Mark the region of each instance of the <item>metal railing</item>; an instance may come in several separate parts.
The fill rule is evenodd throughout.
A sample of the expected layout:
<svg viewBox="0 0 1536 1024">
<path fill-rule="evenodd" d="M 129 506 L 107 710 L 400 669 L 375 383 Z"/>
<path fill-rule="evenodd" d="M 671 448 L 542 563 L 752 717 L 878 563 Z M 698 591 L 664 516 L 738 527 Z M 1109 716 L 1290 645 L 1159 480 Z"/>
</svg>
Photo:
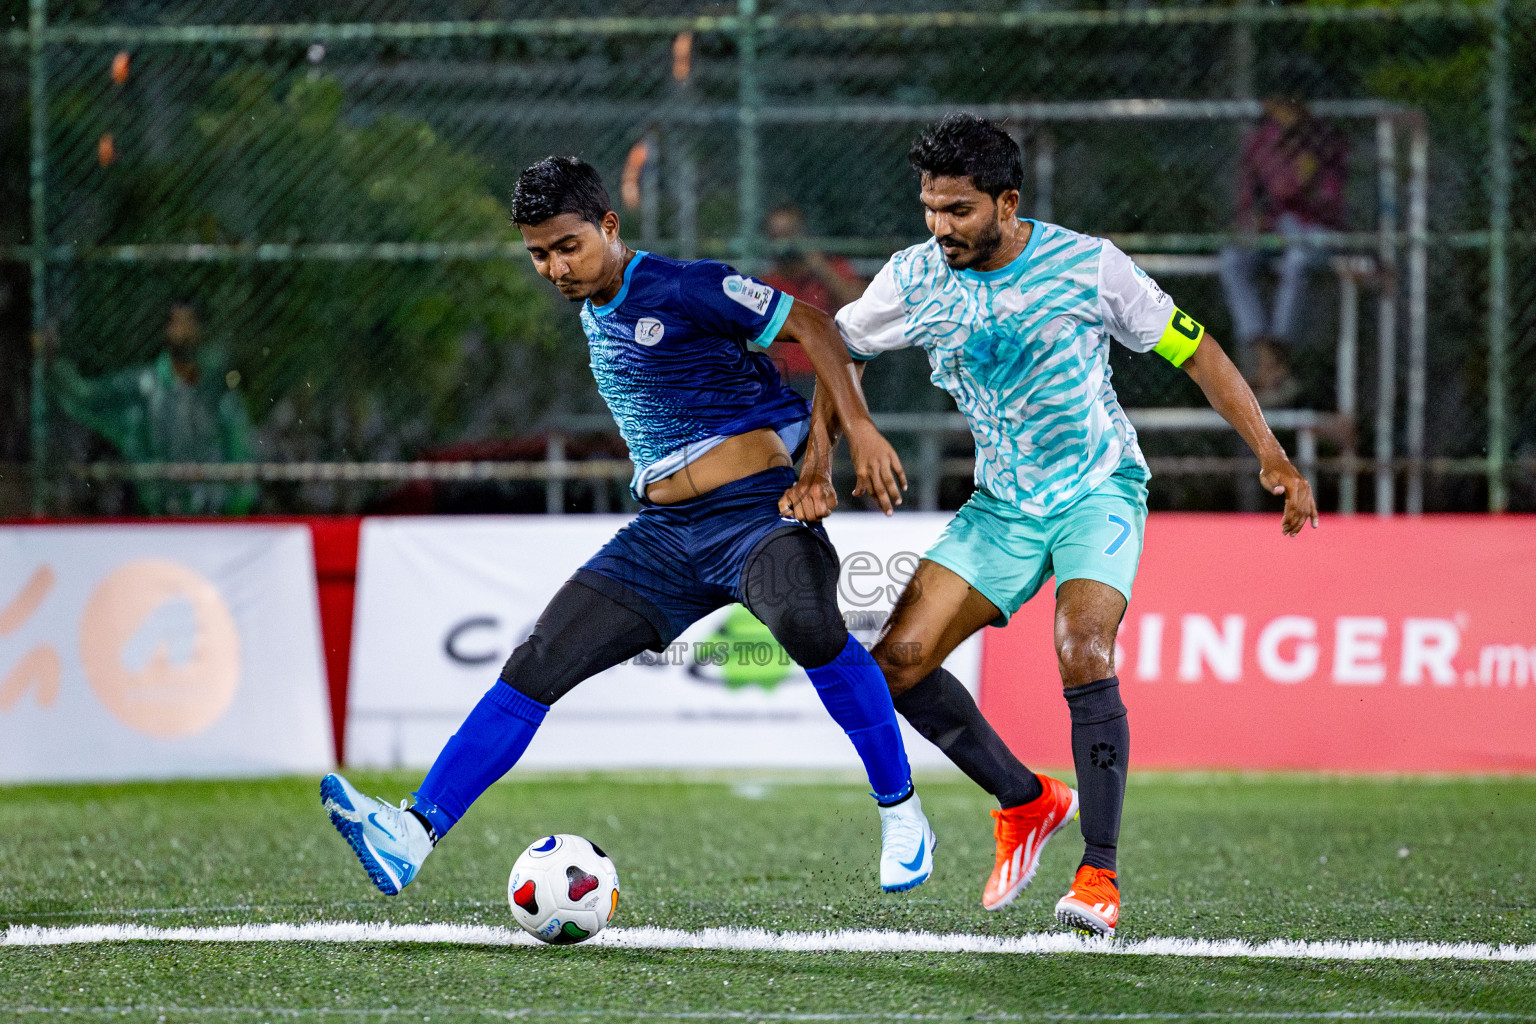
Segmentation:
<svg viewBox="0 0 1536 1024">
<path fill-rule="evenodd" d="M 378 463 L 335 462 L 84 464 L 71 467 L 74 474 L 91 481 L 158 480 L 181 482 L 367 483 L 510 481 L 545 483 L 546 512 L 558 514 L 567 511 L 563 485 L 570 481 L 600 481 L 628 484 L 634 468 L 629 459 L 566 459 L 566 436 L 614 430 L 612 420 L 606 416 L 566 417 L 548 433 L 543 461 L 479 461 Z M 907 468 L 917 511 L 938 511 L 940 485 L 945 478 L 972 477 L 974 459 L 942 457 L 945 438 L 971 437 L 966 419 L 961 413 L 876 413 L 873 420 L 883 433 L 915 436 L 919 453 Z M 1296 433 L 1296 465 L 1315 484 L 1319 462 L 1317 442 L 1319 434 L 1343 434 L 1347 427 L 1338 415 L 1309 410 L 1272 410 L 1265 415 L 1273 430 Z M 1212 409 L 1166 409 L 1127 410 L 1128 418 L 1139 433 L 1210 431 L 1227 431 L 1232 428 Z M 1251 459 L 1148 459 L 1155 472 L 1175 474 L 1247 472 Z"/>
<path fill-rule="evenodd" d="M 1514 375 L 1510 252 L 1536 251 L 1536 237 L 1512 210 L 1522 127 L 1510 96 L 1522 50 L 1512 47 L 1509 1 L 1332 6 L 1251 4 L 1082 10 L 777 11 L 743 0 L 727 13 L 612 16 L 539 17 L 340 24 L 258 22 L 243 24 L 93 24 L 53 19 L 68 5 L 26 0 L 27 24 L 0 31 L 0 56 L 26 70 L 26 149 L 27 207 L 24 243 L 0 244 L 0 260 L 27 264 L 32 331 L 41 338 L 92 291 L 65 294 L 62 274 L 114 271 L 244 273 L 252 266 L 496 264 L 523 257 L 514 239 L 470 237 L 431 240 L 367 236 L 295 240 L 260 235 L 146 242 L 113 237 L 79 238 L 58 228 L 59 210 L 84 206 L 97 148 L 54 102 L 68 87 L 99 98 L 105 59 L 115 50 L 164 62 L 199 90 L 212 80 L 194 66 L 213 57 L 235 68 L 279 66 L 295 81 L 337 64 L 336 80 L 356 87 L 345 103 L 351 124 L 405 111 L 446 135 L 481 141 L 492 129 L 542 148 L 552 132 L 572 126 L 609 148 L 648 144 L 637 212 L 639 242 L 684 256 L 719 255 L 756 270 L 772 249 L 760 230 L 787 152 L 766 149 L 788 131 L 838 129 L 852 160 L 900 163 L 901 153 L 879 134 L 962 109 L 1005 120 L 1026 149 L 1031 209 L 1049 219 L 1063 206 L 1065 137 L 1087 126 L 1236 125 L 1259 114 L 1253 80 L 1224 90 L 1204 78 L 1169 87 L 1190 95 L 1148 96 L 1148 88 L 1177 76 L 1127 77 L 1132 94 L 1104 98 L 1099 81 L 1066 82 L 1060 90 L 997 79 L 996 100 L 896 78 L 902 89 L 837 85 L 800 95 L 786 85 L 804 49 L 853 67 L 866 46 L 904 62 L 918 37 L 927 53 L 975 33 L 1080 40 L 1084 33 L 1116 33 L 1083 46 L 1130 46 L 1148 34 L 1228 30 L 1251 49 L 1279 33 L 1314 29 L 1357 33 L 1377 47 L 1381 32 L 1411 32 L 1415 45 L 1461 33 L 1488 58 L 1477 72 L 1487 126 L 1471 156 L 1435 139 L 1446 128 L 1411 100 L 1371 97 L 1351 58 L 1297 91 L 1324 95 L 1309 105 L 1321 119 L 1366 121 L 1373 130 L 1374 201 L 1369 229 L 1328 236 L 1340 289 L 1336 413 L 1369 430 L 1375 509 L 1390 511 L 1397 477 L 1406 479 L 1404 510 L 1422 510 L 1425 474 L 1481 465 L 1491 509 L 1507 506 L 1509 477 L 1527 464 L 1510 458 L 1514 402 L 1529 387 Z M 603 95 L 530 94 L 526 84 L 432 107 L 423 75 L 443 62 L 438 46 L 543 47 L 551 67 L 564 59 L 557 46 L 674 44 L 711 39 L 712 79 L 662 71 L 627 89 L 639 70 L 607 63 L 616 84 Z M 1486 425 L 1484 458 L 1429 458 L 1426 443 L 1431 251 L 1474 254 L 1486 268 L 1478 330 L 1454 332 L 1486 350 Z M 329 458 L 228 468 L 232 479 L 285 480 L 525 479 L 519 464 L 398 462 L 361 452 L 356 463 Z M 1234 238 L 1224 231 L 1113 230 L 1124 222 L 1099 226 L 1154 273 L 1210 275 L 1215 251 Z M 1432 227 L 1431 167 L 1440 182 L 1452 164 L 1475 177 L 1452 188 L 1487 196 L 1467 202 L 1487 216 Z M 30 437 L 35 478 L 47 480 L 52 418 L 40 358 L 30 375 Z M 1368 418 L 1361 415 L 1361 284 L 1374 288 L 1376 403 Z M 214 479 L 201 468 L 152 464 L 79 468 L 87 479 Z M 817 240 L 828 250 L 879 258 L 900 242 L 888 225 Z M 1341 509 L 1356 507 L 1354 430 L 1341 431 Z M 423 56 L 418 67 L 382 79 L 369 55 L 387 46 Z M 115 345 L 113 332 L 99 329 L 81 343 Z M 1166 472 L 1221 460 L 1166 462 Z M 515 71 L 521 57 L 485 57 Z M 544 480 L 584 479 L 548 468 Z M 802 179 L 836 169 L 796 168 Z M 269 318 L 283 319 L 279 293 Z M 618 478 L 621 459 L 602 471 Z"/>
</svg>

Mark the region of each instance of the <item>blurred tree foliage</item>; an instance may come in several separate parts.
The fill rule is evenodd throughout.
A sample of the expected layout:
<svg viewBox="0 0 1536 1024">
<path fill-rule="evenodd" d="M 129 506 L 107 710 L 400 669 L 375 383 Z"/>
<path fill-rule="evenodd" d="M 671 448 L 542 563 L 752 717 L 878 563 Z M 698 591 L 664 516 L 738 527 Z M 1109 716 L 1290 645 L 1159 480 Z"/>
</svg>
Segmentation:
<svg viewBox="0 0 1536 1024">
<path fill-rule="evenodd" d="M 132 77 L 115 91 L 107 72 L 117 47 L 85 43 L 59 48 L 50 74 L 53 237 L 86 247 L 144 242 L 335 242 L 514 238 L 497 201 L 519 168 L 551 152 L 581 152 L 613 185 L 653 106 L 730 104 L 741 84 L 738 42 L 730 32 L 699 33 L 686 91 L 673 80 L 670 37 L 584 35 L 335 43 L 315 57 L 294 46 L 148 46 L 134 51 Z M 452 437 L 482 437 L 523 427 L 556 402 L 578 411 L 596 402 L 566 305 L 527 272 L 524 262 L 250 261 L 236 263 L 72 264 L 50 280 L 63 346 L 89 369 L 112 370 L 157 349 L 165 305 L 178 293 L 198 298 L 210 331 L 228 350 L 275 457 L 391 458 Z M 1282 93 L 1306 100 L 1377 96 L 1422 109 L 1430 123 L 1430 229 L 1473 233 L 1488 226 L 1488 18 L 1480 16 L 1049 28 L 776 30 L 759 39 L 758 89 L 768 105 L 992 102 L 1150 97 L 1212 99 Z M 1221 231 L 1228 227 L 1242 124 L 1068 121 L 1046 123 L 1054 154 L 1053 219 L 1092 233 Z M 760 135 L 764 204 L 795 202 L 815 234 L 903 244 L 925 237 L 905 154 L 913 124 L 827 128 L 819 124 L 765 124 Z M 1434 454 L 1477 455 L 1486 439 L 1487 252 L 1448 244 L 1431 249 L 1429 448 Z M 49 0 L 53 20 L 153 25 L 542 16 L 547 8 L 530 0 L 350 0 L 318 6 L 291 0 Z M 664 248 L 676 229 L 674 161 L 686 149 L 697 163 L 699 232 L 706 255 L 722 255 L 739 230 L 735 123 L 689 120 L 662 133 L 660 238 Z M 1509 0 L 1515 231 L 1536 227 L 1536 0 Z M 1510 267 L 1513 417 L 1526 450 L 1536 451 L 1536 252 L 1516 237 Z M 26 221 L 25 68 L 0 64 L 0 241 L 21 238 Z M 884 408 L 929 408 L 942 401 L 917 355 L 872 366 L 872 397 Z M 763 12 L 1021 9 L 1016 0 L 761 0 Z M 1370 231 L 1377 217 L 1374 125 L 1351 120 L 1350 226 Z M 1332 293 L 1322 290 L 1303 376 L 1308 404 L 1332 403 Z M 1131 405 L 1199 403 L 1183 374 L 1138 365 L 1115 381 Z M 560 15 L 714 11 L 706 0 L 570 0 Z M 1224 303 L 1214 281 L 1188 277 L 1171 284 L 1224 337 Z M 1200 0 L 1112 0 L 1044 5 L 1064 9 L 1201 6 Z M 21 311 L 0 312 L 0 355 L 24 352 Z M 1377 7 L 1416 0 L 1280 0 L 1285 7 Z M 19 387 L 0 394 L 0 431 L 24 420 Z M 1220 455 L 1225 438 L 1178 439 L 1165 452 Z M 1449 479 L 1439 507 L 1478 507 L 1479 499 Z M 96 145 L 112 132 L 119 158 L 101 167 Z M 0 267 L 25 302 L 25 268 Z M 0 18 L 25 11 L 24 0 L 0 0 Z M 1376 387 L 1370 360 L 1361 366 L 1362 395 Z M 1198 480 L 1189 504 L 1216 505 Z M 602 112 L 628 104 L 639 111 L 628 121 Z"/>
<path fill-rule="evenodd" d="M 524 402 L 505 403 L 502 428 L 524 426 L 541 402 L 528 374 L 547 358 L 558 362 L 556 321 L 549 293 L 520 259 L 393 261 L 372 259 L 248 260 L 233 263 L 91 264 L 59 275 L 62 342 L 88 366 L 101 371 L 145 356 L 159 344 L 158 329 L 172 298 L 194 298 L 212 339 L 225 348 L 257 423 L 266 420 L 276 457 L 391 458 L 494 425 L 475 421 L 487 388 L 514 378 Z M 62 212 L 62 237 L 107 237 L 139 243 L 516 242 L 519 237 L 489 186 L 486 161 L 445 141 L 425 122 L 389 113 L 361 125 L 348 120 L 343 90 L 334 79 L 313 72 L 281 77 L 249 67 L 224 75 L 181 123 L 140 127 L 163 141 L 126 140 L 150 156 L 92 182 L 90 202 Z M 56 100 L 62 123 L 90 137 L 112 114 L 86 96 L 65 93 Z"/>
</svg>

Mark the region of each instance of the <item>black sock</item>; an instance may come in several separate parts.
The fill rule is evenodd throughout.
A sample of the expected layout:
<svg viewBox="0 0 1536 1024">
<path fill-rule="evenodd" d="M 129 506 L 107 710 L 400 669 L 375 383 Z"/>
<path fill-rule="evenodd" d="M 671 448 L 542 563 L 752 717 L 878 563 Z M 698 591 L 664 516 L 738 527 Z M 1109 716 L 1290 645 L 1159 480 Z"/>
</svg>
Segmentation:
<svg viewBox="0 0 1536 1024">
<path fill-rule="evenodd" d="M 1072 744 L 1080 804 L 1080 827 L 1088 848 L 1082 863 L 1108 870 L 1114 870 L 1129 754 L 1129 733 L 1127 713 L 1118 693 L 1118 678 L 1113 676 L 1065 692 L 1070 711 Z"/>
<path fill-rule="evenodd" d="M 895 707 L 919 733 L 942 750 L 965 774 L 998 800 L 1001 807 L 1015 807 L 1038 798 L 1044 790 L 1038 778 L 1017 759 L 982 715 L 971 695 L 953 675 L 941 667 L 935 670 L 907 691 L 893 698 Z"/>
<path fill-rule="evenodd" d="M 1117 850 L 1115 846 L 1103 846 L 1087 842 L 1081 864 L 1100 868 L 1109 871 L 1114 871 L 1116 867 L 1116 858 Z"/>
<path fill-rule="evenodd" d="M 424 814 L 412 807 L 406 810 L 415 817 L 423 826 L 433 846 L 437 844 L 439 838 L 434 826 L 428 818 Z"/>
</svg>

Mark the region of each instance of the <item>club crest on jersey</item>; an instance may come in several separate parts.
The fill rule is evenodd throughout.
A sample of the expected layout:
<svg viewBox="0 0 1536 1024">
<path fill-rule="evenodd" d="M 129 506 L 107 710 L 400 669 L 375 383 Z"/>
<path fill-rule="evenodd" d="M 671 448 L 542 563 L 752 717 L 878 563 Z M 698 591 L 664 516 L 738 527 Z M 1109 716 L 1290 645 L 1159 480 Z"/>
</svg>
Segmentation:
<svg viewBox="0 0 1536 1024">
<path fill-rule="evenodd" d="M 662 322 L 654 318 L 646 317 L 638 320 L 635 325 L 634 332 L 634 339 L 636 343 L 648 347 L 653 346 L 660 342 L 664 335 L 665 328 Z"/>
<path fill-rule="evenodd" d="M 766 313 L 775 293 L 770 286 L 738 275 L 731 275 L 723 279 L 722 289 L 729 298 L 761 315 Z"/>
</svg>

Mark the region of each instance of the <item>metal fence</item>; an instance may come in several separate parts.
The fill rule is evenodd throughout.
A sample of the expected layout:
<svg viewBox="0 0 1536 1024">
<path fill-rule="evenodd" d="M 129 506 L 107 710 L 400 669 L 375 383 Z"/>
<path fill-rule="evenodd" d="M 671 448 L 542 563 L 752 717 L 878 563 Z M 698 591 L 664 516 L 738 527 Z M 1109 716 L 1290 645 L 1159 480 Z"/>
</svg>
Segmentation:
<svg viewBox="0 0 1536 1024">
<path fill-rule="evenodd" d="M 1324 239 L 1333 261 L 1317 274 L 1293 361 L 1294 407 L 1310 415 L 1325 506 L 1350 511 L 1536 508 L 1536 165 L 1536 4 L 1508 3 L 1110 5 L 1080 10 L 1053 3 L 574 2 L 556 16 L 526 0 L 356 0 L 317 8 L 284 0 L 0 0 L 0 494 L 55 514 L 238 507 L 270 512 L 372 508 L 453 507 L 607 508 L 622 502 L 622 455 L 588 417 L 601 412 L 571 311 L 528 269 L 504 202 L 519 169 L 550 152 L 580 152 L 606 175 L 633 243 L 682 256 L 717 256 L 762 273 L 793 249 L 838 255 L 863 274 L 924 234 L 905 148 L 922 122 L 964 108 L 1002 118 L 1026 150 L 1026 209 L 1071 227 L 1115 238 L 1221 338 L 1230 334 L 1215 256 L 1232 241 L 1237 154 L 1265 96 L 1298 97 L 1349 142 L 1348 225 Z M 157 449 L 127 452 L 112 430 L 163 398 L 153 375 L 174 305 L 189 303 L 201 337 L 202 401 L 219 408 L 226 467 L 179 455 L 171 413 Z M 925 505 L 964 499 L 966 442 L 916 356 L 876 360 L 867 383 L 876 409 L 933 415 L 899 439 L 924 473 Z M 1248 463 L 1197 414 L 1145 438 L 1162 507 L 1240 506 Z M 1137 409 L 1198 407 L 1199 395 L 1181 373 L 1116 354 L 1121 400 Z M 807 238 L 770 239 L 764 218 L 787 204 L 803 212 Z"/>
</svg>

